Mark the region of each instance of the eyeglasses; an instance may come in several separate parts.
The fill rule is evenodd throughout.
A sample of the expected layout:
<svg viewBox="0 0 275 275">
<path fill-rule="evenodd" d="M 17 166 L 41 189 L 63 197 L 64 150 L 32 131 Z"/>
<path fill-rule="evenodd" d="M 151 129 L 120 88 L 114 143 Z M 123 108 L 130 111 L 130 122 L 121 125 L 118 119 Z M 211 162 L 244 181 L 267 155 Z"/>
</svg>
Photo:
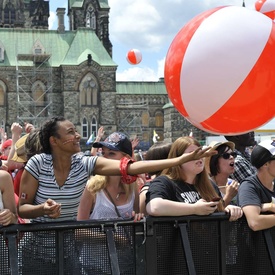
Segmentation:
<svg viewBox="0 0 275 275">
<path fill-rule="evenodd" d="M 229 153 L 224 153 L 220 155 L 223 159 L 229 159 L 231 155 L 234 159 L 235 158 L 237 157 L 237 153 L 236 152 L 233 152 Z"/>
</svg>

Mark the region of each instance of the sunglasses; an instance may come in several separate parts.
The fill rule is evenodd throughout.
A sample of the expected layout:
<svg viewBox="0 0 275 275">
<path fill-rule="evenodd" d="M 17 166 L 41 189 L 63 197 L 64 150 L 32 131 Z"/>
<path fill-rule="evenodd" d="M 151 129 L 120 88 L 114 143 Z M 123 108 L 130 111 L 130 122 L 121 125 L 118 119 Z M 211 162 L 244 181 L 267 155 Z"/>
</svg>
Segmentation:
<svg viewBox="0 0 275 275">
<path fill-rule="evenodd" d="M 235 158 L 237 157 L 237 153 L 236 152 L 233 152 L 229 153 L 224 153 L 220 155 L 223 159 L 229 159 L 231 155 L 234 159 Z"/>
</svg>

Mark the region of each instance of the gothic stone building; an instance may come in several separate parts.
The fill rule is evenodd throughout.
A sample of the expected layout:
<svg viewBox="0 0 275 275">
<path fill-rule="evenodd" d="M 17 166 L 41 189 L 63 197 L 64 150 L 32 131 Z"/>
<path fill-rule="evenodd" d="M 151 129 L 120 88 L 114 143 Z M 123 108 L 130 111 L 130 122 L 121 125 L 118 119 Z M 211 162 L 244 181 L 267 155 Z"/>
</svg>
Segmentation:
<svg viewBox="0 0 275 275">
<path fill-rule="evenodd" d="M 82 149 L 87 149 L 85 144 L 91 133 L 96 133 L 99 126 L 104 126 L 107 135 L 116 130 L 124 132 L 131 138 L 137 135 L 141 141 L 140 146 L 145 149 L 152 145 L 153 130 L 159 135 L 159 140 L 173 141 L 180 136 L 187 135 L 192 130 L 195 137 L 202 141 L 205 137 L 206 133 L 195 128 L 178 113 L 169 101 L 163 79 L 156 82 L 116 82 L 116 75 L 117 66 L 112 59 L 112 45 L 109 39 L 109 12 L 110 8 L 107 0 L 68 0 L 68 13 L 70 30 L 65 30 L 64 20 L 65 8 L 57 8 L 58 26 L 57 30 L 48 30 L 49 2 L 42 0 L 0 0 L 0 126 L 5 128 L 9 135 L 10 125 L 14 122 L 31 122 L 37 127 L 50 116 L 61 115 L 72 121 L 82 135 Z"/>
</svg>

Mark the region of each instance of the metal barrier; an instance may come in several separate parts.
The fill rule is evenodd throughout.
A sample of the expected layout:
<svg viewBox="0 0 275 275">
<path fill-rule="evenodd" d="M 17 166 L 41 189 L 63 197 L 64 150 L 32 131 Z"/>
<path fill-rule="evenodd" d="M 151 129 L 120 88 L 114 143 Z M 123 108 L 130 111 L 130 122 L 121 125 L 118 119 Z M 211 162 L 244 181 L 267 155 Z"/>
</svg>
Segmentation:
<svg viewBox="0 0 275 275">
<path fill-rule="evenodd" d="M 229 222 L 227 215 L 217 213 L 210 216 L 164 217 L 148 217 L 140 222 L 111 220 L 105 221 L 91 221 L 14 225 L 0 228 L 0 275 L 11 274 L 35 275 L 54 274 L 74 275 L 107 274 L 155 275 L 168 274 L 204 274 L 218 275 L 233 274 L 267 275 L 275 273 L 275 229 L 254 232 L 250 230 L 244 217 L 236 222 Z"/>
</svg>

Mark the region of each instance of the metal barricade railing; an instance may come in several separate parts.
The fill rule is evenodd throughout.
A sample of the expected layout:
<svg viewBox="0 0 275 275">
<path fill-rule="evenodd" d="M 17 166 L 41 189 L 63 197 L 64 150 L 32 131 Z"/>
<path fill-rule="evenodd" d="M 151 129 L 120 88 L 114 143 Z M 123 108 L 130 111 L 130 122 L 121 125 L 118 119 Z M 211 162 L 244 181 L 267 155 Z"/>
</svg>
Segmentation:
<svg viewBox="0 0 275 275">
<path fill-rule="evenodd" d="M 254 232 L 250 230 L 244 217 L 236 222 L 228 222 L 228 215 L 218 213 L 208 216 L 162 217 L 148 217 L 140 222 L 114 220 L 102 221 L 61 222 L 51 223 L 15 225 L 0 228 L 0 274 L 23 275 L 40 274 L 74 275 L 103 274 L 128 274 L 135 275 L 188 274 L 192 275 L 199 274 L 223 275 L 232 274 L 248 274 L 253 275 L 263 274 L 267 275 L 275 274 L 275 228 L 258 232 Z"/>
</svg>

